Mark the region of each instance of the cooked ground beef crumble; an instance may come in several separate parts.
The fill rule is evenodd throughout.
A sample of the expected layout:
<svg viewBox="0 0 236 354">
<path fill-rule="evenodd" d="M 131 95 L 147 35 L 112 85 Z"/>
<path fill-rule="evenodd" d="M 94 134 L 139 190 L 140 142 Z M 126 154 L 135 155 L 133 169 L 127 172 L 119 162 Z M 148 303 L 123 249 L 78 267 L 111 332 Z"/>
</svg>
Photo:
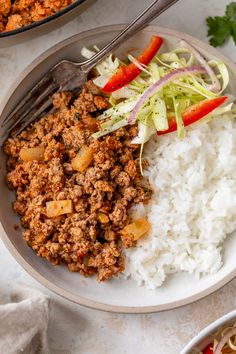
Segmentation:
<svg viewBox="0 0 236 354">
<path fill-rule="evenodd" d="M 16 1 L 8 0 L 0 0 L 0 32 L 5 32 L 17 29 L 19 28 L 41 20 L 63 9 L 75 1 L 76 0 L 14 0 Z"/>
<path fill-rule="evenodd" d="M 100 281 L 108 279 L 124 270 L 124 261 L 122 249 L 134 246 L 135 242 L 132 238 L 124 237 L 120 232 L 130 221 L 129 210 L 134 203 L 147 203 L 151 195 L 150 185 L 141 177 L 139 169 L 139 157 L 140 147 L 131 143 L 132 138 L 137 135 L 137 126 L 129 126 L 96 140 L 91 137 L 92 133 L 98 130 L 98 122 L 95 117 L 108 107 L 108 102 L 99 92 L 96 86 L 90 81 L 85 86 L 80 95 L 75 99 L 69 91 L 53 95 L 53 104 L 56 109 L 55 113 L 45 116 L 30 126 L 18 136 L 8 138 L 4 147 L 5 152 L 8 156 L 7 165 L 8 172 L 7 181 L 9 187 L 16 190 L 16 200 L 13 205 L 14 211 L 21 216 L 21 223 L 24 228 L 23 236 L 27 243 L 38 255 L 47 259 L 54 265 L 61 264 L 67 264 L 70 271 L 77 272 L 87 276 L 97 273 Z M 71 162 L 76 156 L 79 150 L 85 145 L 93 150 L 93 160 L 83 172 L 79 172 L 73 169 Z M 46 211 L 46 203 L 50 201 L 71 200 L 74 212 L 49 218 Z M 44 147 L 44 155 L 42 160 L 24 161 L 20 158 L 19 153 L 22 148 L 32 148 L 39 146 Z"/>
</svg>

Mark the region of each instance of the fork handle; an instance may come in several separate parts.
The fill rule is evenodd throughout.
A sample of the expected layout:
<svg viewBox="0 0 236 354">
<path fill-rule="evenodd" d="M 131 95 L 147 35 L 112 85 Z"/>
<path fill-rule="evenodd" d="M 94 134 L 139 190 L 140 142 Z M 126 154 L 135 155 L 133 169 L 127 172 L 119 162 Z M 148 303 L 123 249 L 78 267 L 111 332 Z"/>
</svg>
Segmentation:
<svg viewBox="0 0 236 354">
<path fill-rule="evenodd" d="M 131 37 L 136 33 L 143 28 L 150 22 L 179 0 L 155 0 L 130 24 L 123 30 L 109 43 L 97 53 L 92 57 L 86 61 L 80 64 L 81 70 L 85 72 L 89 72 L 95 65 L 107 55 L 112 52 L 112 51 Z"/>
</svg>

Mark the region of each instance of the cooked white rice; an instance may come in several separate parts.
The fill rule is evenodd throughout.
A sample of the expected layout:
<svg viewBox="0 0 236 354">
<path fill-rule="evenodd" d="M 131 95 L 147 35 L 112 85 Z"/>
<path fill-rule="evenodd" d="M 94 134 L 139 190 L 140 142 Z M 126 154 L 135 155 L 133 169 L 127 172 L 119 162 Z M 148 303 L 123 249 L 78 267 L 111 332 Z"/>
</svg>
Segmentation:
<svg viewBox="0 0 236 354">
<path fill-rule="evenodd" d="M 215 118 L 212 122 L 196 125 L 187 129 L 185 138 L 181 140 L 177 138 L 175 133 L 157 138 L 153 137 L 146 146 L 145 155 L 149 162 L 149 166 L 145 173 L 154 189 L 154 195 L 149 205 L 136 207 L 134 213 L 141 215 L 147 214 L 148 219 L 152 227 L 150 234 L 139 240 L 137 247 L 126 250 L 126 275 L 134 278 L 140 286 L 144 284 L 147 288 L 152 289 L 160 286 L 168 274 L 183 271 L 194 273 L 198 276 L 217 272 L 222 265 L 222 259 L 221 254 L 223 242 L 228 234 L 236 228 L 236 122 L 231 118 L 225 117 L 223 118 Z"/>
</svg>

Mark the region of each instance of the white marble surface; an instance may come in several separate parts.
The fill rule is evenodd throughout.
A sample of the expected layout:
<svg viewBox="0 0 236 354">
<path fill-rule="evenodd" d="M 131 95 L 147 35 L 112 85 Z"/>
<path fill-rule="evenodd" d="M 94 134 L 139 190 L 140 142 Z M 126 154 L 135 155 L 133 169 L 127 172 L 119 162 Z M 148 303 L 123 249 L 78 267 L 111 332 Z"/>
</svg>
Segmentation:
<svg viewBox="0 0 236 354">
<path fill-rule="evenodd" d="M 155 314 L 143 315 L 127 315 L 106 313 L 85 308 L 71 303 L 55 295 L 41 286 L 21 269 L 0 241 L 0 304 L 7 301 L 11 289 L 18 281 L 41 289 L 51 297 L 51 312 L 49 330 L 50 347 L 53 354 L 142 354 L 146 353 L 153 354 L 178 354 L 188 340 L 208 324 L 220 316 L 235 308 L 236 302 L 236 279 L 216 293 L 196 303 L 172 311 Z M 49 34 L 10 48 L 0 49 L 0 104 L 5 91 L 9 88 L 15 78 L 34 58 L 52 45 L 80 31 L 105 24 L 124 23 L 129 21 L 151 1 L 141 0 L 97 0 L 88 10 L 71 22 Z M 186 32 L 206 41 L 206 34 L 205 17 L 211 15 L 222 14 L 229 0 L 180 0 L 180 2 L 160 17 L 154 23 Z M 235 60 L 236 47 L 230 42 L 220 50 Z"/>
</svg>

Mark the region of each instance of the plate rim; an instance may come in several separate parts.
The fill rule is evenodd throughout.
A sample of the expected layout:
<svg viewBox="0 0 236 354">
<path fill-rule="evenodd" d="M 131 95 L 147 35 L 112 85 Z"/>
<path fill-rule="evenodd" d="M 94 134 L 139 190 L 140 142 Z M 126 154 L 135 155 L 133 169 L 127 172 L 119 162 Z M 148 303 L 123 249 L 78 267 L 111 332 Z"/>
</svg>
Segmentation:
<svg viewBox="0 0 236 354">
<path fill-rule="evenodd" d="M 183 299 L 177 300 L 163 304 L 157 305 L 136 307 L 120 305 L 112 305 L 88 299 L 79 295 L 75 295 L 64 289 L 54 284 L 45 278 L 27 262 L 24 258 L 18 251 L 7 235 L 3 222 L 1 223 L 4 232 L 0 232 L 0 236 L 4 244 L 10 253 L 14 257 L 17 262 L 27 273 L 44 286 L 58 295 L 77 304 L 94 309 L 99 310 L 117 313 L 128 313 L 132 314 L 151 313 L 165 311 L 185 306 L 210 295 L 231 281 L 236 275 L 236 267 L 224 277 L 208 288 L 203 290 L 196 294 L 187 297 Z M 97 27 L 86 31 L 81 32 L 66 39 L 58 43 L 45 51 L 31 62 L 16 78 L 11 86 L 1 100 L 0 115 L 3 113 L 5 107 L 19 85 L 28 74 L 38 65 L 58 50 L 75 42 L 92 35 L 115 31 L 121 31 L 126 26 L 123 24 L 117 24 L 115 25 L 110 25 Z M 210 49 L 211 54 L 222 60 L 236 72 L 236 65 L 232 61 L 210 45 L 194 37 L 182 32 L 167 28 L 153 25 L 143 28 L 142 32 L 158 32 L 162 34 L 180 38 L 190 42 L 204 50 L 209 51 Z"/>
</svg>

